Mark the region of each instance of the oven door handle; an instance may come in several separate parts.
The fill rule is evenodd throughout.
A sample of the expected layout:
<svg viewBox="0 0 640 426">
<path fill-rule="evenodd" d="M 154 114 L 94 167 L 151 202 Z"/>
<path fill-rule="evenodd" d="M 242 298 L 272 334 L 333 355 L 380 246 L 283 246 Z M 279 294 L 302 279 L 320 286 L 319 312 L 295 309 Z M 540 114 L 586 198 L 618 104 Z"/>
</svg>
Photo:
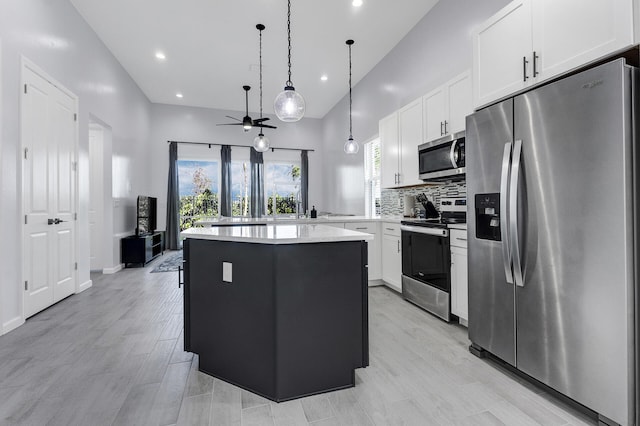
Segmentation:
<svg viewBox="0 0 640 426">
<path fill-rule="evenodd" d="M 452 141 L 449 155 L 452 166 L 455 169 L 459 168 L 458 167 L 456 155 L 456 151 L 458 142 L 458 139 L 456 139 Z"/>
<path fill-rule="evenodd" d="M 512 144 L 508 142 L 504 146 L 500 186 L 500 224 L 502 244 L 502 252 L 505 276 L 508 284 L 513 284 L 512 260 L 511 255 L 509 234 L 508 201 L 508 193 L 511 164 Z"/>
<path fill-rule="evenodd" d="M 401 225 L 401 231 L 413 232 L 417 233 L 430 235 L 444 237 L 448 237 L 449 235 L 448 229 L 434 228 L 419 226 Z"/>
</svg>

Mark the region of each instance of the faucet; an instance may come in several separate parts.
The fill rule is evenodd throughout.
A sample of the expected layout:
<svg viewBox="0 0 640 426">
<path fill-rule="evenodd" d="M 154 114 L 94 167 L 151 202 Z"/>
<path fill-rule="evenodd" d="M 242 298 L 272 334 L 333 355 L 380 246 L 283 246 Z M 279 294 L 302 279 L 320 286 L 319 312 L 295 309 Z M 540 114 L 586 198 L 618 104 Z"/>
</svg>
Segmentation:
<svg viewBox="0 0 640 426">
<path fill-rule="evenodd" d="M 296 219 L 300 218 L 304 216 L 304 212 L 300 213 L 300 210 L 302 206 L 300 190 L 299 189 L 296 193 L 295 206 L 295 213 Z"/>
</svg>

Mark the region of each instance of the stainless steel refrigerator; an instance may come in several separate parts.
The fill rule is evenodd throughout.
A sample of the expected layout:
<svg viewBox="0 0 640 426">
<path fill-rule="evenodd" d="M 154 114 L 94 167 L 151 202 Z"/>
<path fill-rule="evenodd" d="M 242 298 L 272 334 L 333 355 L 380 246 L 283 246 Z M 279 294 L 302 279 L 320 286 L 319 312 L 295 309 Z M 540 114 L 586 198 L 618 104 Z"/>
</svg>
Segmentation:
<svg viewBox="0 0 640 426">
<path fill-rule="evenodd" d="M 637 391 L 635 345 L 637 335 L 636 314 L 637 205 L 638 199 L 637 157 L 634 128 L 637 117 L 634 92 L 637 70 L 620 59 L 565 78 L 483 109 L 467 117 L 467 169 L 469 260 L 469 334 L 474 354 L 489 352 L 530 376 L 596 412 L 604 422 L 608 419 L 624 425 L 636 423 Z"/>
</svg>

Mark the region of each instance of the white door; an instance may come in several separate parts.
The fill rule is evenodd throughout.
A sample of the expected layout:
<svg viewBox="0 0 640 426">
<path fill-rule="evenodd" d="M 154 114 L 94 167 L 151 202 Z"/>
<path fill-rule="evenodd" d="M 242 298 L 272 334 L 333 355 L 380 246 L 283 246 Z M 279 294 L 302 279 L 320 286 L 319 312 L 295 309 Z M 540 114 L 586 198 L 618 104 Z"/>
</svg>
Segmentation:
<svg viewBox="0 0 640 426">
<path fill-rule="evenodd" d="M 25 65 L 23 69 L 23 98 L 21 108 L 21 122 L 23 157 L 23 205 L 24 217 L 23 240 L 23 276 L 25 283 L 24 312 L 25 318 L 74 293 L 76 288 L 75 259 L 75 196 L 76 100 Z"/>
<path fill-rule="evenodd" d="M 633 17 L 632 2 L 627 0 L 542 0 L 532 1 L 533 24 L 533 49 L 538 56 L 536 66 L 541 78 L 545 79 L 569 70 L 605 55 L 633 44 Z"/>
<path fill-rule="evenodd" d="M 444 128 L 446 117 L 446 95 L 444 86 L 440 86 L 423 97 L 423 108 L 424 116 L 423 120 L 424 124 L 424 142 L 428 142 L 439 138 L 445 134 Z"/>
<path fill-rule="evenodd" d="M 399 110 L 399 129 L 400 149 L 401 153 L 400 160 L 400 175 L 399 182 L 402 186 L 423 184 L 419 178 L 418 147 L 423 141 L 423 124 L 422 99 L 420 98 L 409 104 Z"/>
<path fill-rule="evenodd" d="M 474 106 L 478 107 L 521 89 L 532 82 L 532 33 L 531 0 L 513 1 L 483 24 L 473 36 L 473 44 Z"/>
<path fill-rule="evenodd" d="M 384 118 L 379 121 L 379 132 L 381 155 L 381 186 L 384 188 L 394 187 L 398 185 L 399 159 L 399 141 L 398 118 L 397 112 L 394 113 Z"/>
<path fill-rule="evenodd" d="M 103 252 L 102 248 L 104 240 L 103 226 L 103 200 L 104 196 L 103 189 L 104 185 L 103 178 L 103 127 L 91 123 L 89 129 L 89 161 L 90 177 L 89 210 L 88 214 L 89 218 L 90 260 L 90 271 L 101 271 L 103 268 Z"/>
</svg>

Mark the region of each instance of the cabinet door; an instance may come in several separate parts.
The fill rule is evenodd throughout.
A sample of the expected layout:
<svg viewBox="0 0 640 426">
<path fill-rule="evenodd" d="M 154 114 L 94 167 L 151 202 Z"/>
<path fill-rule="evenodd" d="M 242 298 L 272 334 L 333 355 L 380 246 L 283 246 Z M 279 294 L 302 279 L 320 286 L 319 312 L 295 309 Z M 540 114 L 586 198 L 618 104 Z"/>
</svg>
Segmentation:
<svg viewBox="0 0 640 426">
<path fill-rule="evenodd" d="M 532 4 L 533 49 L 538 56 L 536 63 L 536 71 L 540 73 L 539 79 L 546 79 L 633 44 L 633 13 L 631 0 L 544 0 L 534 0 Z"/>
<path fill-rule="evenodd" d="M 451 247 L 451 307 L 452 313 L 456 315 L 463 320 L 468 320 L 468 275 L 467 254 L 467 250 L 459 247 Z"/>
<path fill-rule="evenodd" d="M 423 125 L 422 98 L 416 100 L 399 110 L 400 150 L 401 148 L 400 171 L 400 177 L 399 181 L 402 186 L 423 184 L 419 178 L 418 147 L 423 141 Z"/>
<path fill-rule="evenodd" d="M 465 130 L 466 116 L 473 112 L 472 100 L 471 79 L 470 72 L 468 71 L 447 82 L 448 102 L 448 117 L 446 129 L 447 133 L 454 133 Z"/>
<path fill-rule="evenodd" d="M 397 179 L 397 175 L 399 171 L 399 160 L 400 162 L 399 143 L 398 112 L 394 113 L 384 118 L 379 121 L 379 132 L 381 155 L 381 185 L 384 189 L 398 186 Z"/>
<path fill-rule="evenodd" d="M 425 142 L 434 140 L 444 135 L 444 124 L 446 113 L 446 90 L 444 86 L 441 86 L 423 97 L 424 129 Z"/>
<path fill-rule="evenodd" d="M 532 65 L 531 61 L 532 45 L 532 21 L 530 0 L 519 0 L 512 2 L 480 26 L 473 35 L 473 82 L 474 106 L 478 107 L 522 89 L 531 82 Z M 523 57 L 527 58 L 528 64 L 524 64 Z"/>
<path fill-rule="evenodd" d="M 365 232 L 373 235 L 374 239 L 367 242 L 368 244 L 368 276 L 369 280 L 378 280 L 382 279 L 381 251 L 380 230 L 380 225 L 376 222 L 355 222 L 351 223 L 345 223 L 345 229 L 354 230 L 360 232 Z"/>
<path fill-rule="evenodd" d="M 382 241 L 382 275 L 383 279 L 387 285 L 398 292 L 402 292 L 401 279 L 401 249 L 400 238 L 396 236 L 388 235 L 383 234 Z"/>
</svg>

